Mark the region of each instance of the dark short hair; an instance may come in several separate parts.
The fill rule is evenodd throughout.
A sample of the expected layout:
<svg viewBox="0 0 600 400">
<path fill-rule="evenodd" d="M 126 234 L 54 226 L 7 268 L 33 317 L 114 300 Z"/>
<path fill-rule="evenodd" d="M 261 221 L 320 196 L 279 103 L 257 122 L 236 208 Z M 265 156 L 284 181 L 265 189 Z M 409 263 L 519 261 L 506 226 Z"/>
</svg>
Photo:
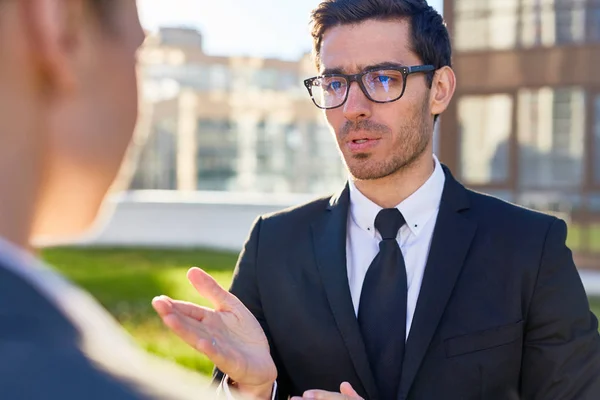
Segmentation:
<svg viewBox="0 0 600 400">
<path fill-rule="evenodd" d="M 410 48 L 421 60 L 425 64 L 431 64 L 437 69 L 447 66 L 451 66 L 451 47 L 449 34 L 442 16 L 432 7 L 428 5 L 426 0 L 323 0 L 311 15 L 311 19 L 313 42 L 313 50 L 317 67 L 320 68 L 320 54 L 323 37 L 326 31 L 335 26 L 359 23 L 368 20 L 385 20 L 404 19 L 409 21 L 411 28 L 411 39 Z M 428 83 L 431 88 L 434 72 L 427 74 Z"/>
</svg>

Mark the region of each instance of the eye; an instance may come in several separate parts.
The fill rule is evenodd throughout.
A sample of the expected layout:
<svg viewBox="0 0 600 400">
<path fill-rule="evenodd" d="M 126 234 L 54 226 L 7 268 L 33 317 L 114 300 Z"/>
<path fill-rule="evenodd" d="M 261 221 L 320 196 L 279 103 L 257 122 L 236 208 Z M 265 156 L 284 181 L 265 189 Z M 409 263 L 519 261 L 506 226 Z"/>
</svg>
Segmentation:
<svg viewBox="0 0 600 400">
<path fill-rule="evenodd" d="M 346 84 L 344 80 L 336 77 L 332 77 L 328 78 L 325 78 L 321 81 L 321 85 L 324 91 L 330 93 L 338 93 L 344 91 L 345 89 Z"/>
<path fill-rule="evenodd" d="M 341 82 L 337 81 L 334 81 L 328 85 L 328 88 L 334 90 L 339 90 L 341 87 Z"/>
</svg>

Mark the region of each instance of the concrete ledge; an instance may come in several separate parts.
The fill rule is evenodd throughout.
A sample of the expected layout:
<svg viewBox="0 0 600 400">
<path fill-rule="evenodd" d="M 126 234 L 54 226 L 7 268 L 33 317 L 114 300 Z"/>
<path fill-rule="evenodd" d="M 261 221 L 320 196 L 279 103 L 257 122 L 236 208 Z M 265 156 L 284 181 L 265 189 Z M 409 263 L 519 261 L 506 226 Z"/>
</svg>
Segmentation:
<svg viewBox="0 0 600 400">
<path fill-rule="evenodd" d="M 260 215 L 277 211 L 315 199 L 317 195 L 280 195 L 216 192 L 141 191 L 121 194 L 111 199 L 108 207 L 114 207 L 114 215 L 98 228 L 99 233 L 74 244 L 76 245 L 114 247 L 124 246 L 165 248 L 192 247 L 209 248 L 239 252 L 242 248 L 254 220 Z M 579 271 L 588 295 L 600 296 L 600 272 L 586 269 Z"/>
<path fill-rule="evenodd" d="M 600 297 L 600 272 L 597 271 L 581 270 L 579 272 L 587 294 L 590 296 L 596 296 Z"/>
<path fill-rule="evenodd" d="M 114 212 L 109 219 L 98 227 L 98 233 L 75 243 L 79 245 L 108 246 L 171 247 L 201 247 L 228 250 L 237 252 L 241 250 L 254 220 L 260 215 L 277 211 L 315 199 L 317 195 L 276 195 L 209 192 L 144 191 L 127 193 L 116 196 L 110 200 L 108 208 L 114 208 Z"/>
</svg>

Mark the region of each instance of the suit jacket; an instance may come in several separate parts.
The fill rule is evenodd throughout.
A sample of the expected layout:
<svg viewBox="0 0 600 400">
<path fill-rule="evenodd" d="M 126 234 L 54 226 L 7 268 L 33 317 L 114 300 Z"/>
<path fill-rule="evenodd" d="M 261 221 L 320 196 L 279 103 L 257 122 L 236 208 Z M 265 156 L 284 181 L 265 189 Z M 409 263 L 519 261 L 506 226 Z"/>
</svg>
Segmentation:
<svg viewBox="0 0 600 400">
<path fill-rule="evenodd" d="M 5 266 L 0 265 L 0 398 L 10 400 L 30 399 L 85 400 L 180 399 L 205 399 L 216 398 L 214 389 L 208 387 L 208 380 L 197 376 L 184 376 L 184 372 L 165 365 L 136 349 L 119 327 L 96 303 L 72 286 L 67 285 L 55 275 L 49 274 L 42 279 L 55 279 L 65 297 L 62 308 L 28 281 Z"/>
<path fill-rule="evenodd" d="M 600 342 L 597 319 L 590 311 L 587 299 L 570 251 L 565 245 L 566 225 L 562 220 L 523 208 L 468 190 L 458 183 L 445 166 L 446 181 L 423 280 L 406 348 L 398 399 L 579 399 L 600 399 Z M 346 269 L 346 237 L 349 195 L 347 186 L 340 194 L 257 219 L 237 264 L 231 290 L 252 311 L 266 332 L 278 370 L 279 398 L 298 395 L 309 389 L 339 390 L 340 383 L 347 380 L 365 399 L 379 398 L 351 300 Z"/>
</svg>

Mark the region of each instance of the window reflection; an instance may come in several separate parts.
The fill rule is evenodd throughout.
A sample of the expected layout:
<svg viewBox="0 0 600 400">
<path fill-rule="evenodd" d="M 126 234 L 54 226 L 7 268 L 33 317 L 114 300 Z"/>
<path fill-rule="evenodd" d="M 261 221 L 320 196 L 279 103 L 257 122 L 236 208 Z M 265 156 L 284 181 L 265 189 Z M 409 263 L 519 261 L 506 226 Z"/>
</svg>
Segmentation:
<svg viewBox="0 0 600 400">
<path fill-rule="evenodd" d="M 599 18 L 597 14 L 600 7 L 600 3 L 593 0 L 588 3 L 584 0 L 456 0 L 454 4 L 456 24 L 455 33 L 455 47 L 459 50 L 507 49 L 521 47 L 526 48 L 540 46 L 550 46 L 561 44 L 581 43 L 587 40 L 594 40 L 598 33 Z"/>
<path fill-rule="evenodd" d="M 483 96 L 464 96 L 459 101 L 459 114 L 461 153 L 461 174 L 463 179 L 470 184 L 484 184 L 505 182 L 508 178 L 509 170 L 509 140 L 511 131 L 513 100 L 510 95 L 502 94 Z"/>
<path fill-rule="evenodd" d="M 518 110 L 519 166 L 519 183 L 521 187 L 576 187 L 582 184 L 583 170 L 583 150 L 585 123 L 585 98 L 583 88 L 543 88 L 535 90 L 523 90 L 519 91 Z"/>
</svg>

